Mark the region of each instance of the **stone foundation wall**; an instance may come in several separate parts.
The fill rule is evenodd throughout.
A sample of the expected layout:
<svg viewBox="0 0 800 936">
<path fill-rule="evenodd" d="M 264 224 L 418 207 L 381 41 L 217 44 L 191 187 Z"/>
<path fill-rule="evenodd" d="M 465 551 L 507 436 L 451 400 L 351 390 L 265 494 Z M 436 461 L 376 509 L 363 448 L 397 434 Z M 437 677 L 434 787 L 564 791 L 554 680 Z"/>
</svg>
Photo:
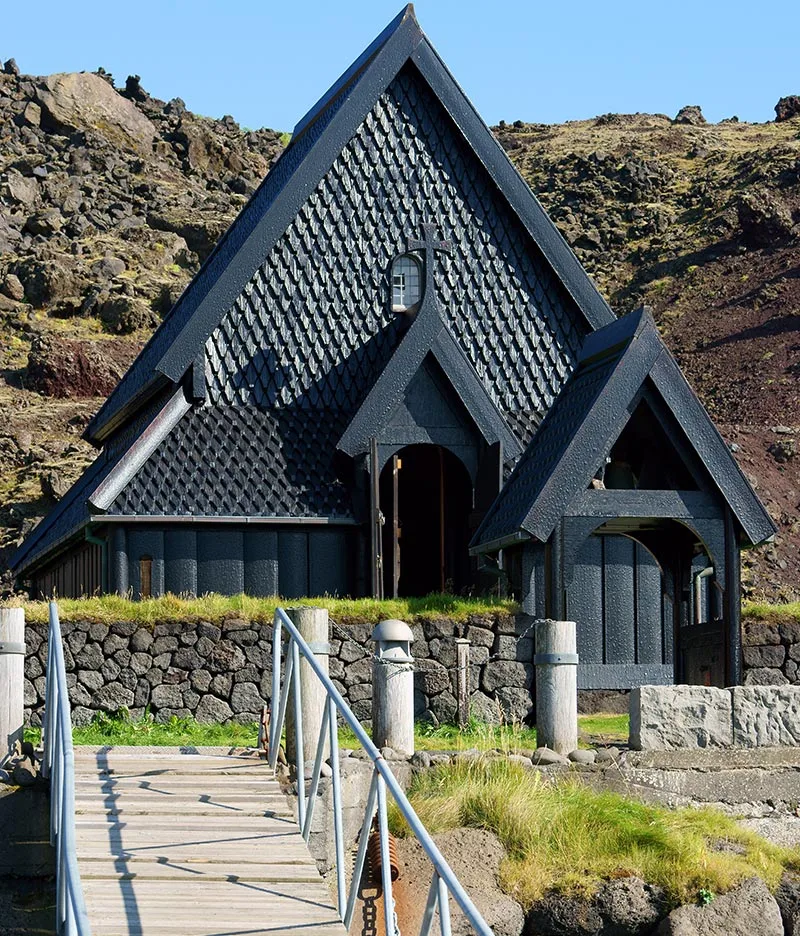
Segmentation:
<svg viewBox="0 0 800 936">
<path fill-rule="evenodd" d="M 745 621 L 742 628 L 743 646 L 744 680 L 745 685 L 800 685 L 800 622 L 769 623 Z"/>
<path fill-rule="evenodd" d="M 101 624 L 84 621 L 62 622 L 67 678 L 75 724 L 87 724 L 98 710 L 113 713 L 123 707 L 139 718 L 147 706 L 159 721 L 192 715 L 202 721 L 257 721 L 271 691 L 271 651 L 272 625 L 231 618 L 219 624 L 168 622 L 148 626 L 127 622 Z M 415 715 L 435 721 L 452 721 L 456 712 L 456 636 L 471 640 L 471 713 L 481 721 L 524 720 L 532 715 L 533 656 L 532 619 L 499 613 L 473 616 L 461 623 L 440 619 L 413 622 L 415 669 Z M 371 713 L 372 624 L 342 625 L 330 622 L 330 675 L 359 718 L 368 721 Z M 47 648 L 47 624 L 26 624 L 25 713 L 32 724 L 39 724 L 44 701 Z"/>
</svg>

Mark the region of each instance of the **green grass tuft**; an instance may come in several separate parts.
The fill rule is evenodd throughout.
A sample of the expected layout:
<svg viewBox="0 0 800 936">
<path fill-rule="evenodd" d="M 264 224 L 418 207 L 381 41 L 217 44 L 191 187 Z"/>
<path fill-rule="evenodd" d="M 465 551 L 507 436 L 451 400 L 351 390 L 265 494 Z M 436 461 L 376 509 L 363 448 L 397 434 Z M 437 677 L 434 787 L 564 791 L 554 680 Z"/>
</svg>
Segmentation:
<svg viewBox="0 0 800 936">
<path fill-rule="evenodd" d="M 114 716 L 98 712 L 88 726 L 73 728 L 73 744 L 77 746 L 127 745 L 140 746 L 194 746 L 253 747 L 257 745 L 258 725 L 233 723 L 221 724 L 200 723 L 191 718 L 180 718 L 173 716 L 166 722 L 158 724 L 150 713 L 139 719 L 133 720 L 122 711 Z M 37 728 L 30 728 L 25 730 L 25 739 L 39 745 L 42 732 Z"/>
<path fill-rule="evenodd" d="M 128 621 L 149 625 L 159 622 L 190 622 L 201 621 L 218 622 L 228 618 L 239 617 L 256 622 L 272 621 L 276 607 L 310 606 L 327 608 L 337 624 L 376 623 L 385 618 L 398 618 L 409 621 L 419 618 L 447 618 L 461 622 L 473 614 L 516 613 L 519 605 L 509 600 L 490 597 L 468 598 L 447 594 L 435 593 L 424 597 L 381 601 L 373 599 L 348 599 L 325 596 L 298 599 L 258 598 L 241 594 L 233 596 L 209 594 L 196 598 L 184 597 L 168 594 L 162 597 L 135 601 L 118 595 L 107 595 L 77 599 L 58 598 L 59 616 L 64 621 L 85 620 L 101 623 Z M 48 615 L 47 601 L 23 602 L 28 622 L 45 622 Z"/>
<path fill-rule="evenodd" d="M 166 723 L 157 723 L 149 712 L 141 719 L 134 720 L 123 709 L 115 715 L 97 712 L 90 726 L 73 728 L 73 741 L 75 745 L 255 746 L 257 742 L 258 728 L 256 724 L 216 724 L 198 723 L 192 718 L 178 718 L 174 716 Z M 463 751 L 469 749 L 515 752 L 536 749 L 536 729 L 515 724 L 489 725 L 473 719 L 463 732 L 454 724 L 431 725 L 420 721 L 415 724 L 415 745 L 417 750 Z M 582 734 L 606 738 L 612 733 L 609 724 L 624 726 L 624 734 L 627 738 L 627 716 L 597 715 L 579 717 L 579 726 Z M 355 736 L 348 727 L 339 728 L 340 747 L 351 748 L 359 746 Z M 38 744 L 42 738 L 39 728 L 26 728 L 25 739 Z"/>
<path fill-rule="evenodd" d="M 514 724 L 490 725 L 472 719 L 464 731 L 454 724 L 442 724 L 435 726 L 426 722 L 415 722 L 415 749 L 431 751 L 461 751 L 471 749 L 483 751 L 498 750 L 512 752 L 523 750 L 533 750 L 536 746 L 536 729 Z M 359 746 L 354 734 L 348 727 L 339 729 L 339 742 L 341 747 L 352 748 Z M 366 732 L 370 734 L 369 729 L 364 725 Z"/>
<path fill-rule="evenodd" d="M 670 900 L 676 904 L 696 899 L 700 892 L 723 893 L 748 876 L 758 875 L 775 889 L 785 868 L 800 868 L 800 854 L 772 845 L 717 811 L 688 809 L 673 811 L 636 802 L 611 792 L 598 792 L 572 779 L 549 783 L 542 775 L 501 758 L 482 758 L 476 761 L 462 761 L 416 775 L 409 790 L 409 797 L 424 826 L 433 833 L 464 826 L 487 829 L 497 834 L 509 853 L 501 868 L 501 886 L 527 908 L 550 890 L 575 895 L 590 895 L 602 881 L 633 874 L 664 888 Z M 391 818 L 393 830 L 402 835 L 408 831 L 396 809 Z"/>
<path fill-rule="evenodd" d="M 629 714 L 596 714 L 579 716 L 578 720 L 579 730 L 582 735 L 588 736 L 597 742 L 607 743 L 620 742 L 627 742 L 629 734 Z"/>
</svg>

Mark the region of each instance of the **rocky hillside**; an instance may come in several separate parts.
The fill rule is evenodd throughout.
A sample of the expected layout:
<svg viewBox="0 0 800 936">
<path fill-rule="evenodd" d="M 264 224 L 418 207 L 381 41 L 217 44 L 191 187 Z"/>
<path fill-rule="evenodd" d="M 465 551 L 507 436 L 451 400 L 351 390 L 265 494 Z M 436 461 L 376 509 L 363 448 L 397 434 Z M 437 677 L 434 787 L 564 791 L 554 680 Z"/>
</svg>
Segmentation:
<svg viewBox="0 0 800 936">
<path fill-rule="evenodd" d="M 748 125 L 734 118 L 708 125 L 697 106 L 684 107 L 677 116 L 606 114 L 591 120 L 550 126 L 515 123 L 494 128 L 498 138 L 618 313 L 644 303 L 652 308 L 665 339 L 781 530 L 774 544 L 745 555 L 745 583 L 748 593 L 780 600 L 800 595 L 800 262 L 800 96 L 780 100 L 774 122 Z"/>
<path fill-rule="evenodd" d="M 214 120 L 189 113 L 179 98 L 166 103 L 149 96 L 134 75 L 119 90 L 106 72 L 27 77 L 9 60 L 0 75 L 0 403 L 6 416 L 0 428 L 0 571 L 14 546 L 94 455 L 80 437 L 83 427 L 265 174 L 286 141 L 279 132 L 241 129 L 231 117 Z M 610 115 L 563 125 L 500 124 L 496 135 L 617 310 L 626 311 L 643 301 L 652 306 L 666 338 L 782 529 L 776 543 L 751 557 L 748 588 L 771 597 L 787 597 L 800 591 L 800 485 L 795 454 L 800 366 L 800 227 L 800 99 L 784 99 L 777 122 L 757 125 L 729 121 L 708 125 L 697 107 L 686 108 L 674 119 L 659 115 Z"/>
</svg>

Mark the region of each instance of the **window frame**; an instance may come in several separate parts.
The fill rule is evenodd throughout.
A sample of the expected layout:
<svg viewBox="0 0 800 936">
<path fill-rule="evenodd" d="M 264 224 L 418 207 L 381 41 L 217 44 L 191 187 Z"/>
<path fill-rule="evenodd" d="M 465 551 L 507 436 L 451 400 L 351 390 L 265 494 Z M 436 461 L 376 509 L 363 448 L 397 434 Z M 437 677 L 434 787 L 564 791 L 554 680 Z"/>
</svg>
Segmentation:
<svg viewBox="0 0 800 936">
<path fill-rule="evenodd" d="M 423 298 L 423 267 L 421 259 L 411 253 L 405 253 L 399 255 L 392 260 L 389 273 L 389 308 L 395 314 L 410 315 L 417 311 Z M 403 277 L 403 282 L 400 286 L 403 295 L 411 291 L 414 286 L 413 282 L 408 282 L 408 269 L 397 269 L 403 262 L 413 265 L 416 276 L 416 294 L 412 302 L 404 301 L 400 303 L 395 303 L 395 277 Z"/>
</svg>

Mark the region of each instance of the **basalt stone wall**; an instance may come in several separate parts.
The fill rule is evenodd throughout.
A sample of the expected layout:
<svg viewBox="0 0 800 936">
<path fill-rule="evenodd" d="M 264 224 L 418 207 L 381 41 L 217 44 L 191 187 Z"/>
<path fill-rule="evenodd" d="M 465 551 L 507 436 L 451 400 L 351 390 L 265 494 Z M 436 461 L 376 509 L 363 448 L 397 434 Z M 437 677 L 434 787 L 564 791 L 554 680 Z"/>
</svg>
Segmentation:
<svg viewBox="0 0 800 936">
<path fill-rule="evenodd" d="M 750 621 L 745 621 L 742 628 L 743 640 L 744 685 L 800 685 L 800 622 L 769 623 Z"/>
<path fill-rule="evenodd" d="M 272 625 L 231 618 L 219 624 L 204 622 L 168 622 L 152 626 L 120 621 L 109 625 L 85 621 L 61 622 L 67 679 L 75 724 L 87 724 L 98 711 L 113 713 L 124 707 L 136 718 L 148 707 L 158 720 L 191 715 L 202 721 L 257 721 L 271 691 Z M 481 721 L 523 720 L 532 716 L 533 656 L 532 622 L 529 618 L 500 613 L 473 616 L 462 622 L 417 619 L 412 625 L 414 636 L 416 718 L 450 722 L 456 714 L 456 637 L 466 637 L 471 643 L 470 689 L 472 714 Z M 331 620 L 329 674 L 360 719 L 369 720 L 371 714 L 372 624 L 339 625 Z M 44 701 L 47 648 L 47 624 L 26 625 L 26 651 L 25 709 L 30 723 L 39 724 Z"/>
</svg>

